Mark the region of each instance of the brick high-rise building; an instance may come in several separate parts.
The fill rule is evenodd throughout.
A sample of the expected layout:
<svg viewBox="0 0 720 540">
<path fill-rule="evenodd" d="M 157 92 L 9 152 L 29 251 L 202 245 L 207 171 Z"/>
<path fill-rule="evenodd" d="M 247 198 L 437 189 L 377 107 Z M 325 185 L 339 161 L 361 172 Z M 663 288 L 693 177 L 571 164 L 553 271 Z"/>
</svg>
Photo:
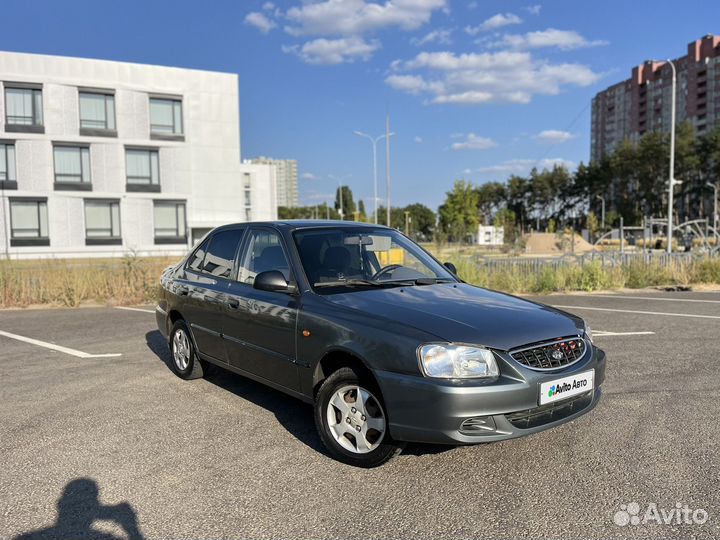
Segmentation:
<svg viewBox="0 0 720 540">
<path fill-rule="evenodd" d="M 647 132 L 656 131 L 670 132 L 672 70 L 668 62 L 648 61 L 633 68 L 631 78 L 611 86 L 595 96 L 592 102 L 591 160 L 598 160 L 610 153 L 625 139 L 635 142 Z M 687 121 L 693 125 L 699 136 L 720 125 L 720 36 L 707 35 L 688 44 L 688 54 L 672 61 L 677 69 L 676 120 L 678 124 Z"/>
</svg>

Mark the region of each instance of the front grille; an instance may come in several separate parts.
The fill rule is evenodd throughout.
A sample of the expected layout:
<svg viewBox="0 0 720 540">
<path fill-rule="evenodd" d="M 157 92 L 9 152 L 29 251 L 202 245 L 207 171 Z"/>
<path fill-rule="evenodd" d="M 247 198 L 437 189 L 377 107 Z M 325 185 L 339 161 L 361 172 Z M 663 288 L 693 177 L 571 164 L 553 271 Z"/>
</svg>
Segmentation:
<svg viewBox="0 0 720 540">
<path fill-rule="evenodd" d="M 516 412 L 506 415 L 507 420 L 515 427 L 523 429 L 528 429 L 540 426 L 563 419 L 584 409 L 591 404 L 593 396 L 593 390 L 587 392 L 566 400 L 549 404 L 526 410 Z"/>
<path fill-rule="evenodd" d="M 559 338 L 555 340 L 532 345 L 527 347 L 510 352 L 512 358 L 524 365 L 533 369 L 555 369 L 569 365 L 579 360 L 584 354 L 586 350 L 586 343 L 582 338 L 578 337 L 572 338 Z"/>
</svg>

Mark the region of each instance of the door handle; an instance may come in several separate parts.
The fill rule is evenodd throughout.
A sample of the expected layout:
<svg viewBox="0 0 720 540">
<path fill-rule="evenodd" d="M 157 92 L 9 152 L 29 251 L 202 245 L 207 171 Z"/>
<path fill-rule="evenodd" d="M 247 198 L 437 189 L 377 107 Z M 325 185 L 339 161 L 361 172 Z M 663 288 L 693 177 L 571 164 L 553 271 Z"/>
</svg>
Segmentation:
<svg viewBox="0 0 720 540">
<path fill-rule="evenodd" d="M 237 310 L 240 306 L 240 302 L 236 299 L 232 298 L 226 300 L 226 305 L 231 309 Z"/>
</svg>

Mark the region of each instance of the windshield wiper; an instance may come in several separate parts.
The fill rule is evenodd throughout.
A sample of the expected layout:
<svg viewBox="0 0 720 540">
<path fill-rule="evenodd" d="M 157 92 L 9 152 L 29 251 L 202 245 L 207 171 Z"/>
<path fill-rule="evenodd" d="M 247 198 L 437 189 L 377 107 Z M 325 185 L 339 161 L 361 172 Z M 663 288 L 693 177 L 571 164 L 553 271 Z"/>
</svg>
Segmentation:
<svg viewBox="0 0 720 540">
<path fill-rule="evenodd" d="M 350 279 L 346 280 L 339 280 L 315 283 L 314 287 L 318 288 L 325 287 L 334 287 L 343 286 L 354 287 L 361 286 L 382 287 L 383 283 L 375 281 L 360 279 Z"/>
<path fill-rule="evenodd" d="M 409 285 L 428 285 L 444 283 L 452 283 L 456 281 L 448 278 L 438 278 L 424 277 L 422 278 L 414 278 L 402 280 L 393 280 L 382 282 L 385 283 L 389 283 Z"/>
</svg>

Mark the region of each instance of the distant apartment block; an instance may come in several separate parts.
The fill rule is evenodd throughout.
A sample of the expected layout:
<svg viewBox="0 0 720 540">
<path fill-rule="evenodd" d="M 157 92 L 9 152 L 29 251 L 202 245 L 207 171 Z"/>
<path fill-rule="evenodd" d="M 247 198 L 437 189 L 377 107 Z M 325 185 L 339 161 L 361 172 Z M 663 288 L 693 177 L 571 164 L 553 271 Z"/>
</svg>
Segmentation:
<svg viewBox="0 0 720 540">
<path fill-rule="evenodd" d="M 654 131 L 670 132 L 671 123 L 671 102 L 672 68 L 666 61 L 648 61 L 633 68 L 631 78 L 616 84 L 597 94 L 592 102 L 591 147 L 591 160 L 598 160 L 609 154 L 625 139 L 636 142 L 646 133 Z M 688 51 L 686 55 L 673 60 L 677 70 L 676 123 L 691 122 L 699 136 L 720 125 L 720 36 L 707 35 L 688 44 Z"/>
<path fill-rule="evenodd" d="M 184 253 L 189 245 L 215 226 L 231 222 L 272 219 L 277 216 L 274 167 L 241 164 L 238 75 L 232 74 L 86 59 L 0 52 L 0 258 L 140 255 L 167 255 Z"/>
<path fill-rule="evenodd" d="M 277 205 L 287 207 L 297 207 L 299 203 L 298 178 L 297 171 L 297 161 L 289 159 L 275 159 L 262 156 L 251 160 L 252 163 L 259 164 L 274 165 L 276 169 L 277 189 Z"/>
</svg>

